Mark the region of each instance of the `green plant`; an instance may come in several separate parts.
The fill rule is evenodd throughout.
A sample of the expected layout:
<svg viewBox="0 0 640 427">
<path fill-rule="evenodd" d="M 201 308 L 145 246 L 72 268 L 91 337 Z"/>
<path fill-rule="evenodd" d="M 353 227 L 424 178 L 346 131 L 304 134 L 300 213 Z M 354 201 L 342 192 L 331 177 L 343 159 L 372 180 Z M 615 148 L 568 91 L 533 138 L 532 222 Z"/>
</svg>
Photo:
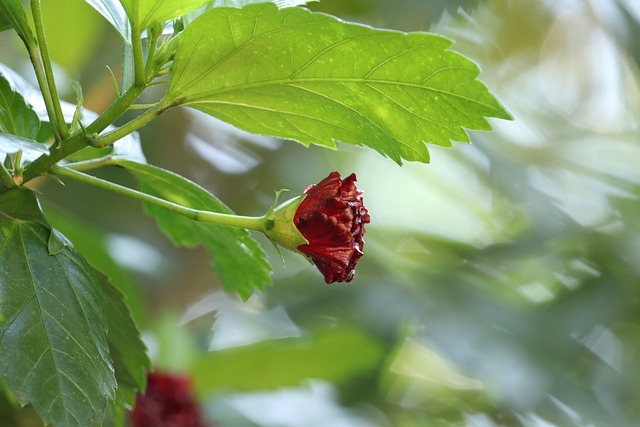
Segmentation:
<svg viewBox="0 0 640 427">
<path fill-rule="evenodd" d="M 469 142 L 465 129 L 490 130 L 486 117 L 511 118 L 477 78 L 479 69 L 472 61 L 450 50 L 451 40 L 429 33 L 403 33 L 352 24 L 298 7 L 306 1 L 222 1 L 88 0 L 117 30 L 123 41 L 122 78 L 118 83 L 114 77 L 115 101 L 99 115 L 84 109 L 81 85 L 76 83 L 76 108 L 60 101 L 47 46 L 40 0 L 31 0 L 27 10 L 19 0 L 0 2 L 0 29 L 15 31 L 26 48 L 38 81 L 37 90 L 7 67 L 0 68 L 0 152 L 4 157 L 0 167 L 0 258 L 0 374 L 20 405 L 31 403 L 45 423 L 56 426 L 84 426 L 101 423 L 109 406 L 114 419 L 122 421 L 123 410 L 143 387 L 146 370 L 151 366 L 122 292 L 81 256 L 61 233 L 54 229 L 41 209 L 38 194 L 24 185 L 45 175 L 60 180 L 71 178 L 142 200 L 165 233 L 178 245 L 204 245 L 216 262 L 216 269 L 227 290 L 246 298 L 270 284 L 270 267 L 261 248 L 246 229 L 264 230 L 265 217 L 252 218 L 235 215 L 212 194 L 183 177 L 146 163 L 135 132 L 171 108 L 189 106 L 250 132 L 334 148 L 337 141 L 371 148 L 395 161 L 430 161 L 425 142 L 450 147 L 453 141 Z M 91 170 L 115 165 L 129 171 L 141 184 L 136 190 L 85 173 Z M 148 88 L 162 86 L 163 93 L 154 103 L 137 105 L 136 101 Z M 137 113 L 118 128 L 113 124 L 129 112 Z"/>
</svg>

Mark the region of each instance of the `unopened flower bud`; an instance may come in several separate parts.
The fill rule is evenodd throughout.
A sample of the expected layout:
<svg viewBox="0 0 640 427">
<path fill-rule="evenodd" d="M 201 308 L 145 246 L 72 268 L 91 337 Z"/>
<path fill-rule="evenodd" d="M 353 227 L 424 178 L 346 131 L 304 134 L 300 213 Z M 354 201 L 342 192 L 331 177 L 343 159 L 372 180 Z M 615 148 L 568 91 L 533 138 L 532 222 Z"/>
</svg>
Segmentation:
<svg viewBox="0 0 640 427">
<path fill-rule="evenodd" d="M 299 252 L 310 259 L 322 273 L 327 283 L 350 281 L 354 278 L 354 267 L 363 253 L 365 224 L 370 222 L 370 217 L 361 197 L 362 191 L 357 190 L 355 173 L 342 180 L 338 172 L 332 172 L 329 176 L 316 185 L 308 186 L 302 195 L 280 205 L 267 215 L 266 234 L 273 241 L 289 249 Z"/>
</svg>

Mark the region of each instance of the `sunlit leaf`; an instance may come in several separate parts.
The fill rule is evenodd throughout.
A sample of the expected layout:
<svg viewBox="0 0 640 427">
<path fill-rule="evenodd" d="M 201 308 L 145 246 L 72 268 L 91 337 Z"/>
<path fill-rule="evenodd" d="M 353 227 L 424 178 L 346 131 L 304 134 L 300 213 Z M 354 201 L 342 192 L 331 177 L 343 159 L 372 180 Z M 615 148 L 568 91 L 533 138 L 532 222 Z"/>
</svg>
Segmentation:
<svg viewBox="0 0 640 427">
<path fill-rule="evenodd" d="M 242 9 L 221 8 L 208 11 L 188 26 L 180 40 L 165 101 L 169 104 L 190 106 L 251 132 L 296 140 L 306 145 L 313 143 L 334 148 L 336 141 L 369 146 L 398 162 L 404 160 L 429 161 L 429 155 L 425 142 L 449 147 L 452 140 L 469 141 L 466 129 L 487 130 L 491 128 L 485 117 L 511 118 L 478 78 L 479 68 L 466 58 L 450 50 L 451 40 L 431 34 L 395 32 L 346 23 L 330 16 L 298 8 L 278 9 L 274 4 L 252 4 Z"/>
<path fill-rule="evenodd" d="M 33 161 L 42 154 L 48 154 L 49 152 L 48 148 L 43 144 L 36 141 L 18 137 L 14 135 L 0 132 L 0 154 L 4 155 L 0 157 L 1 159 L 7 154 L 13 154 L 22 151 L 22 162 L 24 163 Z"/>
<path fill-rule="evenodd" d="M 127 15 L 121 3 L 117 0 L 87 0 L 85 1 L 94 8 L 104 17 L 105 17 L 118 32 L 127 43 L 131 43 L 131 30 Z"/>
<path fill-rule="evenodd" d="M 259 3 L 273 3 L 280 8 L 299 6 L 320 0 L 214 0 L 209 2 L 204 6 L 194 11 L 187 14 L 183 17 L 185 24 L 189 24 L 199 16 L 209 10 L 214 8 L 229 7 L 240 8 L 250 4 Z"/>
<path fill-rule="evenodd" d="M 250 4 L 259 3 L 265 3 L 270 2 L 281 8 L 288 7 L 293 7 L 298 6 L 317 1 L 320 0 L 215 0 L 211 3 L 213 7 L 233 7 L 240 8 Z"/>
<path fill-rule="evenodd" d="M 36 113 L 19 92 L 15 91 L 8 80 L 0 73 L 0 130 L 11 134 L 29 139 L 34 139 L 38 134 L 40 126 L 40 122 Z"/>
<path fill-rule="evenodd" d="M 20 166 L 32 162 L 43 154 L 49 154 L 49 149 L 43 144 L 33 140 L 22 138 L 8 133 L 0 132 L 0 161 L 3 161 L 7 154 L 14 154 L 20 151 L 22 152 L 20 159 Z"/>
<path fill-rule="evenodd" d="M 121 0 L 121 2 L 127 12 L 127 14 L 132 22 L 137 21 L 141 29 L 145 29 L 156 23 L 167 21 L 181 16 L 198 8 L 212 0 Z"/>
<path fill-rule="evenodd" d="M 55 426 L 74 426 L 83 427 L 99 423 L 103 420 L 108 401 L 115 397 L 116 384 L 107 341 L 107 319 L 105 313 L 105 299 L 93 270 L 59 233 L 49 227 L 33 191 L 24 189 L 16 189 L 0 196 L 0 301 L 0 375 L 5 377 L 10 388 L 23 405 L 31 402 L 45 423 Z"/>
<path fill-rule="evenodd" d="M 342 383 L 371 371 L 381 362 L 383 351 L 381 343 L 362 331 L 355 329 L 334 329 L 315 336 L 267 341 L 231 349 L 210 352 L 195 363 L 192 373 L 197 391 L 203 394 L 226 389 L 243 391 L 299 385 L 310 379 L 319 379 L 337 383 Z M 249 369 L 259 365 L 259 369 Z"/>
<path fill-rule="evenodd" d="M 212 256 L 212 266 L 218 273 L 227 291 L 237 292 L 243 299 L 248 298 L 254 290 L 261 290 L 271 283 L 271 268 L 261 247 L 246 230 L 233 228 L 198 222 L 163 208 L 147 204 L 146 211 L 154 217 L 165 234 L 177 245 L 192 247 L 203 245 Z M 190 208 L 225 213 L 233 213 L 230 209 L 209 192 L 196 184 L 174 173 L 150 165 L 118 160 L 117 164 L 134 174 L 140 183 L 141 191 Z"/>
<path fill-rule="evenodd" d="M 7 29 L 7 23 L 14 28 L 20 37 L 30 43 L 35 43 L 35 38 L 28 23 L 25 12 L 20 0 L 4 0 L 0 2 L 0 25 L 1 29 Z"/>
</svg>

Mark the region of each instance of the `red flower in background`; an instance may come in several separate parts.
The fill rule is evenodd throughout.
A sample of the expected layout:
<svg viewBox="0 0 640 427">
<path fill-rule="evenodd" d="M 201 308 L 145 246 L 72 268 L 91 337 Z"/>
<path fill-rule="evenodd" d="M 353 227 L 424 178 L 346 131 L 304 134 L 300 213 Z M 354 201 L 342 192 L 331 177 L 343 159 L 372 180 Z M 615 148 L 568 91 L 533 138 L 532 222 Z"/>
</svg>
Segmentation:
<svg viewBox="0 0 640 427">
<path fill-rule="evenodd" d="M 350 281 L 354 278 L 354 269 L 363 252 L 364 242 L 365 224 L 370 222 L 370 217 L 363 203 L 362 192 L 356 188 L 356 175 L 352 174 L 342 180 L 338 172 L 332 172 L 329 176 L 316 185 L 309 186 L 304 192 L 306 195 L 296 210 L 293 220 L 294 224 L 308 243 L 297 246 L 298 250 L 309 257 L 323 274 L 327 283 Z"/>
<path fill-rule="evenodd" d="M 147 374 L 147 388 L 144 395 L 138 394 L 131 416 L 131 420 L 134 427 L 206 427 L 200 413 L 200 409 L 192 393 L 190 380 L 183 375 L 155 372 Z"/>
</svg>

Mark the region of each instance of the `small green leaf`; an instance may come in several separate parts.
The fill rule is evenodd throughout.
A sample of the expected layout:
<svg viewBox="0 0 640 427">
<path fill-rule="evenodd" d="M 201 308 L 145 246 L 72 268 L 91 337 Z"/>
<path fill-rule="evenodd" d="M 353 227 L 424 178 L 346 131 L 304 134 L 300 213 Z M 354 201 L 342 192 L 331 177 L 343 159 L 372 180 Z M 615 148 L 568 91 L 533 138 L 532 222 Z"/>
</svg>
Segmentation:
<svg viewBox="0 0 640 427">
<path fill-rule="evenodd" d="M 131 29 L 127 15 L 121 3 L 117 0 L 86 0 L 86 2 L 99 12 L 118 32 L 126 43 L 131 43 Z"/>
<path fill-rule="evenodd" d="M 380 342 L 362 331 L 355 329 L 336 329 L 326 331 L 315 336 L 274 340 L 225 350 L 210 352 L 195 363 L 192 373 L 198 393 L 207 394 L 226 389 L 246 391 L 299 385 L 310 379 L 321 379 L 340 384 L 372 371 L 382 362 L 383 348 Z M 246 367 L 257 367 L 250 370 Z"/>
<path fill-rule="evenodd" d="M 425 33 L 402 33 L 346 23 L 330 16 L 298 8 L 279 9 L 271 3 L 248 5 L 244 9 L 215 8 L 198 17 L 186 28 L 179 43 L 165 100 L 167 104 L 190 106 L 251 132 L 295 140 L 307 145 L 314 144 L 335 147 L 336 141 L 368 146 L 400 163 L 402 159 L 427 162 L 429 155 L 425 142 L 450 147 L 452 141 L 470 141 L 465 129 L 490 130 L 486 117 L 511 118 L 478 78 L 479 69 L 473 62 L 449 49 L 452 41 L 436 35 Z"/>
<path fill-rule="evenodd" d="M 70 128 L 71 132 L 74 132 L 80 130 L 80 125 L 83 114 L 83 108 L 84 100 L 82 88 L 79 82 L 72 80 L 71 85 L 73 89 L 76 94 L 76 107 L 74 111 Z"/>
<path fill-rule="evenodd" d="M 0 130 L 8 133 L 28 139 L 35 139 L 38 134 L 40 126 L 40 121 L 36 113 L 22 96 L 22 95 L 13 89 L 9 81 L 0 73 Z"/>
<path fill-rule="evenodd" d="M 6 28 L 7 22 L 14 28 L 20 37 L 26 42 L 30 44 L 35 44 L 35 38 L 27 20 L 25 12 L 20 1 L 21 0 L 2 0 L 0 3 L 0 22 L 3 28 Z"/>
<path fill-rule="evenodd" d="M 163 22 L 179 17 L 198 8 L 212 0 L 120 0 L 124 7 L 131 22 L 137 21 L 141 29 L 145 29 L 156 23 Z"/>
<path fill-rule="evenodd" d="M 107 301 L 106 312 L 108 323 L 108 333 L 107 337 L 110 353 L 115 370 L 115 374 L 118 385 L 114 407 L 132 407 L 135 400 L 136 393 L 139 391 L 143 392 L 146 385 L 146 372 L 151 369 L 152 365 L 147 353 L 146 347 L 141 338 L 139 330 L 126 303 L 124 294 L 110 282 L 106 276 L 99 272 L 95 271 Z"/>
<path fill-rule="evenodd" d="M 47 425 L 84 427 L 100 423 L 104 418 L 108 401 L 115 397 L 116 384 L 107 341 L 107 319 L 105 315 L 105 299 L 92 269 L 64 238 L 51 229 L 40 209 L 35 193 L 26 189 L 14 189 L 0 196 L 0 315 L 0 376 L 5 377 L 10 388 L 21 404 L 31 403 Z M 51 239 L 59 239 L 56 251 L 51 251 Z"/>
<path fill-rule="evenodd" d="M 162 208 L 146 204 L 146 211 L 154 217 L 165 234 L 177 245 L 192 247 L 203 245 L 212 256 L 212 267 L 218 272 L 227 291 L 237 292 L 243 299 L 247 299 L 255 289 L 261 290 L 271 283 L 271 268 L 261 247 L 246 230 L 198 222 Z M 140 182 L 141 191 L 190 208 L 223 213 L 233 213 L 227 206 L 206 190 L 194 183 L 174 173 L 150 165 L 120 160 L 116 163 L 131 172 Z"/>
</svg>

